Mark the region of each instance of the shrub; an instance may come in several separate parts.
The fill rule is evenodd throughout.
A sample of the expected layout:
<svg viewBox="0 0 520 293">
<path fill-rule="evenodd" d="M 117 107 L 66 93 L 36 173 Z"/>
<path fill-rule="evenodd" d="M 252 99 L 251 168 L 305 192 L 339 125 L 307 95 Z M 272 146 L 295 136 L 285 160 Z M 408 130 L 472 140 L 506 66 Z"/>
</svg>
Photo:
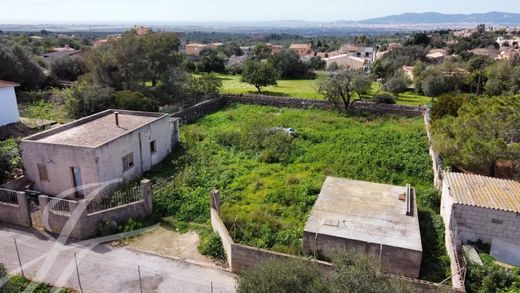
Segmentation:
<svg viewBox="0 0 520 293">
<path fill-rule="evenodd" d="M 52 61 L 51 66 L 51 74 L 56 78 L 61 80 L 76 81 L 80 75 L 84 74 L 86 70 L 85 65 L 80 59 L 76 58 L 72 58 L 67 56 L 67 57 L 58 58 Z"/>
<path fill-rule="evenodd" d="M 118 91 L 114 93 L 115 99 L 115 106 L 120 109 L 138 111 L 157 112 L 159 109 L 159 105 L 152 99 L 138 92 L 134 92 L 125 90 L 126 91 Z"/>
<path fill-rule="evenodd" d="M 206 234 L 202 236 L 198 248 L 200 253 L 211 257 L 215 259 L 224 261 L 226 258 L 225 252 L 223 248 L 221 239 L 217 233 L 211 232 L 213 233 Z"/>
<path fill-rule="evenodd" d="M 69 88 L 55 91 L 54 94 L 61 98 L 65 103 L 66 109 L 70 118 L 78 119 L 113 107 L 113 103 L 112 90 L 109 88 L 94 84 L 90 84 L 87 82 L 80 82 Z"/>
<path fill-rule="evenodd" d="M 136 219 L 130 218 L 123 227 L 122 231 L 125 232 L 129 232 L 137 230 L 144 228 L 144 223 L 141 221 Z"/>
<path fill-rule="evenodd" d="M 394 94 L 398 94 L 402 93 L 406 91 L 408 87 L 408 81 L 405 75 L 401 73 L 397 73 L 399 74 L 394 75 L 391 79 L 386 82 L 384 86 L 385 90 Z"/>
<path fill-rule="evenodd" d="M 432 119 L 440 119 L 446 116 L 450 116 L 457 117 L 458 115 L 458 111 L 462 106 L 468 99 L 468 96 L 463 95 L 444 94 L 435 99 L 433 104 L 431 113 Z"/>
<path fill-rule="evenodd" d="M 119 232 L 120 228 L 114 220 L 109 219 L 105 217 L 106 218 L 103 218 L 98 222 L 96 226 L 98 234 L 102 236 L 106 236 L 115 234 Z"/>
<path fill-rule="evenodd" d="M 396 102 L 396 98 L 392 94 L 386 93 L 382 93 L 380 94 L 376 94 L 373 99 L 374 102 L 380 104 L 395 104 Z"/>
</svg>

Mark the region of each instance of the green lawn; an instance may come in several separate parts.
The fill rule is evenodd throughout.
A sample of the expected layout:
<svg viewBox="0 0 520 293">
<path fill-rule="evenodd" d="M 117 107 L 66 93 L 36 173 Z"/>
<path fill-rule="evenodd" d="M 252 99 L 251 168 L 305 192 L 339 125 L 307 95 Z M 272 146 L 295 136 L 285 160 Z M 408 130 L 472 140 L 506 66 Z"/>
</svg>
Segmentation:
<svg viewBox="0 0 520 293">
<path fill-rule="evenodd" d="M 324 99 L 323 95 L 317 92 L 317 80 L 279 80 L 277 85 L 263 88 L 261 93 L 270 95 L 296 97 L 311 99 Z M 223 82 L 221 93 L 238 94 L 245 94 L 258 93 L 255 87 L 247 83 L 241 82 L 239 75 L 219 75 Z M 419 95 L 413 92 L 407 92 L 399 95 L 397 103 L 404 105 L 425 105 L 431 102 L 431 98 Z M 368 98 L 379 92 L 383 91 L 382 87 L 379 83 L 374 83 L 370 92 L 367 96 Z"/>
<path fill-rule="evenodd" d="M 320 110 L 303 110 L 244 105 L 232 105 L 225 109 L 202 118 L 197 123 L 181 126 L 181 144 L 170 158 L 145 175 L 155 181 L 175 175 L 175 179 L 167 187 L 154 194 L 154 209 L 162 217 L 172 216 L 179 222 L 209 223 L 209 191 L 214 188 L 221 190 L 223 219 L 231 230 L 232 237 L 240 243 L 287 253 L 300 253 L 304 225 L 319 193 L 324 180 L 327 175 L 405 186 L 408 182 L 417 188 L 423 237 L 425 270 L 422 275 L 428 279 L 438 281 L 446 277 L 444 259 L 442 221 L 432 208 L 437 207 L 438 195 L 432 187 L 432 174 L 431 161 L 428 154 L 428 144 L 422 119 L 391 116 L 374 116 L 368 115 L 347 117 L 336 112 Z M 274 127 L 293 127 L 298 135 L 292 140 L 285 135 L 268 132 Z"/>
</svg>

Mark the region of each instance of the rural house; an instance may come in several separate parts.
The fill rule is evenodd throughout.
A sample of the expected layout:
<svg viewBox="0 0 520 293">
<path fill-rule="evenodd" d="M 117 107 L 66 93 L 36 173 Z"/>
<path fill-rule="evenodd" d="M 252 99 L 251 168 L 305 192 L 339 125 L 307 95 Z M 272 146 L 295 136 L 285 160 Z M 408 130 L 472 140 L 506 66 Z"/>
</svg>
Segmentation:
<svg viewBox="0 0 520 293">
<path fill-rule="evenodd" d="M 313 54 L 312 47 L 312 45 L 310 44 L 291 44 L 289 48 L 291 50 L 295 51 L 300 57 L 301 58 L 306 57 Z"/>
<path fill-rule="evenodd" d="M 305 226 L 303 240 L 304 250 L 318 256 L 331 257 L 338 248 L 357 249 L 380 260 L 383 268 L 386 272 L 418 279 L 422 260 L 422 245 L 414 189 L 410 188 L 345 179 L 341 178 L 327 177 L 324 183 L 316 203 Z"/>
<path fill-rule="evenodd" d="M 15 90 L 15 87 L 19 86 L 19 84 L 11 82 L 5 81 L 0 80 L 0 126 L 18 122 L 20 119 Z"/>
<path fill-rule="evenodd" d="M 117 110 L 107 110 L 62 126 L 27 137 L 20 143 L 26 178 L 34 183 L 34 189 L 44 194 L 52 196 L 65 192 L 68 198 L 82 198 L 97 187 L 93 186 L 84 188 L 83 185 L 96 184 L 118 179 L 128 181 L 137 178 L 161 161 L 170 153 L 178 141 L 179 121 L 166 114 Z"/>
<path fill-rule="evenodd" d="M 492 245 L 492 251 L 496 241 L 520 247 L 520 183 L 516 181 L 487 177 L 483 176 L 449 172 L 444 174 L 442 194 L 441 213 L 446 227 L 453 235 L 454 239 L 462 244 L 479 241 Z M 517 257 L 520 257 L 520 248 L 517 252 Z"/>
</svg>

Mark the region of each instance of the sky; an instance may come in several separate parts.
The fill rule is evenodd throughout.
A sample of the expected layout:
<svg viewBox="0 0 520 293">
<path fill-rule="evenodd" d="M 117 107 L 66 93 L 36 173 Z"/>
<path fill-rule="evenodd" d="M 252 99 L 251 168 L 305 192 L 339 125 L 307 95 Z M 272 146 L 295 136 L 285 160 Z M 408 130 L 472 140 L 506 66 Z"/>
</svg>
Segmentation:
<svg viewBox="0 0 520 293">
<path fill-rule="evenodd" d="M 410 12 L 472 13 L 495 11 L 520 13 L 520 0 L 366 0 L 362 1 L 344 0 L 0 0 L 0 23 L 37 23 L 43 21 L 47 23 L 124 22 L 183 22 L 192 21 L 196 22 L 233 21 L 292 20 L 324 21 L 345 20 L 357 20 Z"/>
</svg>

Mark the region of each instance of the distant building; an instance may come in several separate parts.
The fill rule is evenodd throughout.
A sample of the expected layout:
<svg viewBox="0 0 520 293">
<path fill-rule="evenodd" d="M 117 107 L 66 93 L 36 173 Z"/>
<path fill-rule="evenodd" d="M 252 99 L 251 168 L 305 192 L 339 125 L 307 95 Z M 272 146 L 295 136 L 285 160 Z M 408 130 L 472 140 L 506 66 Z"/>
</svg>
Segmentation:
<svg viewBox="0 0 520 293">
<path fill-rule="evenodd" d="M 475 175 L 448 172 L 444 174 L 442 194 L 441 212 L 446 228 L 450 229 L 456 239 L 463 243 L 481 241 L 490 245 L 496 239 L 520 246 L 520 182 Z"/>
<path fill-rule="evenodd" d="M 412 82 L 414 79 L 414 66 L 406 66 L 406 65 L 402 67 L 403 72 Z"/>
<path fill-rule="evenodd" d="M 152 33 L 152 29 L 149 27 L 140 26 L 135 28 L 136 35 L 141 36 L 143 36 L 147 34 Z"/>
<path fill-rule="evenodd" d="M 351 56 L 347 54 L 342 54 L 344 55 L 339 55 L 332 57 L 323 59 L 326 63 L 327 68 L 334 64 L 338 64 L 337 65 L 346 69 L 364 69 L 368 67 L 368 63 L 370 63 L 365 59 Z"/>
<path fill-rule="evenodd" d="M 2 126 L 13 123 L 19 122 L 20 118 L 15 90 L 15 87 L 19 86 L 19 84 L 12 82 L 4 81 L 0 80 L 0 126 Z"/>
<path fill-rule="evenodd" d="M 210 49 L 218 49 L 221 45 L 222 47 L 222 43 L 213 43 L 205 44 L 195 43 L 191 43 L 186 45 L 186 54 L 190 56 L 199 56 L 202 51 L 207 48 Z"/>
<path fill-rule="evenodd" d="M 479 48 L 469 51 L 472 53 L 476 55 L 485 56 L 489 57 L 491 59 L 498 59 L 496 58 L 500 55 L 500 51 L 496 49 L 484 48 Z"/>
<path fill-rule="evenodd" d="M 82 198 L 97 187 L 92 186 L 84 188 L 83 185 L 92 185 L 118 179 L 129 181 L 140 176 L 154 165 L 160 162 L 174 148 L 178 141 L 179 125 L 178 119 L 171 118 L 168 114 L 114 110 L 108 110 L 91 116 L 83 118 L 57 128 L 51 129 L 23 139 L 20 145 L 26 178 L 34 183 L 34 189 L 46 195 L 55 196 L 65 192 L 68 198 Z M 72 192 L 75 187 L 77 191 Z"/>
<path fill-rule="evenodd" d="M 370 47 L 363 47 L 349 44 L 346 44 L 342 45 L 339 51 L 342 55 L 345 54 L 349 56 L 366 59 L 370 62 L 373 60 L 374 50 L 374 48 Z"/>
<path fill-rule="evenodd" d="M 422 247 L 415 193 L 412 188 L 373 183 L 332 177 L 327 177 L 307 222 L 304 229 L 303 247 L 305 251 L 320 256 L 331 257 L 337 249 L 357 249 L 381 261 L 382 269 L 389 273 L 415 278 L 419 276 L 422 259 Z"/>
<path fill-rule="evenodd" d="M 313 54 L 312 45 L 310 44 L 291 44 L 289 48 L 289 49 L 294 51 L 302 58 Z"/>
<path fill-rule="evenodd" d="M 98 40 L 95 41 L 93 46 L 96 48 L 107 44 L 109 41 L 121 39 L 122 35 L 120 34 L 109 34 L 111 35 L 107 35 L 106 38 Z"/>
<path fill-rule="evenodd" d="M 281 53 L 284 49 L 285 48 L 281 45 L 275 45 L 268 43 L 267 46 L 269 46 L 271 48 L 271 52 L 272 54 L 276 54 Z"/>
<path fill-rule="evenodd" d="M 431 49 L 426 56 L 429 60 L 437 64 L 440 64 L 444 62 L 448 54 L 447 50 L 443 49 Z"/>
</svg>

